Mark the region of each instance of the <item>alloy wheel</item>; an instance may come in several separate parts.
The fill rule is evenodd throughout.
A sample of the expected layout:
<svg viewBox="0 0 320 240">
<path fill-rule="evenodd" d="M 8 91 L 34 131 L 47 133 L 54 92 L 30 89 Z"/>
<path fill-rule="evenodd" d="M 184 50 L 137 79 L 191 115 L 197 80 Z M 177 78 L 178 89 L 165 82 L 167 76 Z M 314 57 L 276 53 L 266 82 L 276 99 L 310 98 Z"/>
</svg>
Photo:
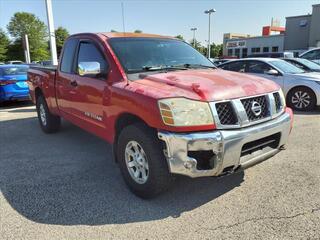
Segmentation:
<svg viewBox="0 0 320 240">
<path fill-rule="evenodd" d="M 131 141 L 126 145 L 125 152 L 125 159 L 127 168 L 129 173 L 133 180 L 139 184 L 143 184 L 148 180 L 149 174 L 149 167 L 147 159 L 145 152 L 139 143 L 135 141 Z"/>
<path fill-rule="evenodd" d="M 301 91 L 297 91 L 292 95 L 291 100 L 292 104 L 298 109 L 304 109 L 308 107 L 310 105 L 311 101 L 311 97 L 308 92 L 303 91 L 299 90 Z"/>
</svg>

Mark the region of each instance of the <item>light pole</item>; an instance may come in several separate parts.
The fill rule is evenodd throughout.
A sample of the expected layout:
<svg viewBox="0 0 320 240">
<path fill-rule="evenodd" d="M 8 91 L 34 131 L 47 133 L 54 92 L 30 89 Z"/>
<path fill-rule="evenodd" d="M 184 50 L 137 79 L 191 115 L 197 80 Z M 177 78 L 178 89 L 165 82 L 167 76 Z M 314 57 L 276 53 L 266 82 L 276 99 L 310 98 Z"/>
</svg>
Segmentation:
<svg viewBox="0 0 320 240">
<path fill-rule="evenodd" d="M 195 35 L 195 30 L 196 32 L 197 28 L 192 28 L 189 30 L 193 31 L 193 47 L 196 48 L 196 42 Z"/>
<path fill-rule="evenodd" d="M 211 13 L 213 13 L 217 11 L 214 9 L 208 9 L 210 10 L 206 10 L 204 13 L 209 15 L 209 22 L 208 37 L 208 46 L 207 53 L 207 57 L 210 58 L 210 31 L 211 17 Z"/>
<path fill-rule="evenodd" d="M 51 0 L 45 0 L 47 13 L 48 24 L 49 34 L 50 46 L 52 63 L 53 65 L 57 65 L 58 64 L 57 57 L 56 41 L 55 36 L 54 26 L 52 10 L 52 5 Z"/>
</svg>

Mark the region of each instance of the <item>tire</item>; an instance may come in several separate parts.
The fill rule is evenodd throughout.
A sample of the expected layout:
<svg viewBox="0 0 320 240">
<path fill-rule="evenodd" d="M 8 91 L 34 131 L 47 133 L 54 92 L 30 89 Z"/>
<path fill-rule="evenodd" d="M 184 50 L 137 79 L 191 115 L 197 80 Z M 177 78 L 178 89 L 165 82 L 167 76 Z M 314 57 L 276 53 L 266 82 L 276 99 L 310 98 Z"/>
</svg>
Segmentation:
<svg viewBox="0 0 320 240">
<path fill-rule="evenodd" d="M 310 89 L 306 87 L 298 87 L 291 90 L 290 91 L 287 96 L 287 102 L 289 106 L 295 110 L 300 111 L 310 111 L 314 109 L 316 105 L 316 97 L 313 91 Z"/>
<path fill-rule="evenodd" d="M 173 177 L 169 171 L 166 159 L 161 148 L 162 144 L 153 130 L 142 123 L 137 123 L 124 128 L 119 135 L 117 147 L 117 156 L 120 169 L 123 177 L 130 190 L 137 196 L 145 199 L 152 198 L 167 190 L 170 186 L 173 180 Z M 134 177 L 134 172 L 139 172 L 138 177 Z M 141 157 L 133 157 L 134 153 L 139 155 Z M 139 164 L 139 158 L 141 162 Z M 145 179 L 144 176 L 148 176 Z"/>
<path fill-rule="evenodd" d="M 50 113 L 46 102 L 44 97 L 41 95 L 37 98 L 36 105 L 37 113 L 39 122 L 42 130 L 46 133 L 54 133 L 58 131 L 59 131 L 61 124 L 61 120 L 59 116 L 56 116 Z"/>
</svg>

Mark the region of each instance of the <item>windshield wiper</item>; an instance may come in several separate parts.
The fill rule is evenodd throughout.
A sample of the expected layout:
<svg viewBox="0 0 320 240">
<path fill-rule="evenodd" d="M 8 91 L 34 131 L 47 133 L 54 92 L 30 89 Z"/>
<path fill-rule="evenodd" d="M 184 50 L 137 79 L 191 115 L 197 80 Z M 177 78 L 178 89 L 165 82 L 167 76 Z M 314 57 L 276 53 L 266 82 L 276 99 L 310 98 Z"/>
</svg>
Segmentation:
<svg viewBox="0 0 320 240">
<path fill-rule="evenodd" d="M 189 68 L 182 66 L 165 66 L 162 65 L 158 66 L 144 66 L 140 69 L 128 69 L 127 72 L 130 73 L 138 73 L 148 71 L 161 71 L 166 70 L 164 71 L 171 70 L 186 70 Z"/>
<path fill-rule="evenodd" d="M 200 64 L 195 64 L 185 63 L 187 64 L 178 65 L 174 65 L 174 67 L 184 67 L 189 69 L 194 68 L 207 68 L 216 69 L 216 67 L 215 66 L 211 66 Z"/>
<path fill-rule="evenodd" d="M 205 65 L 201 64 L 187 64 L 189 63 L 183 65 L 188 68 L 207 68 L 216 69 L 216 67 L 212 66 Z"/>
<path fill-rule="evenodd" d="M 145 66 L 141 69 L 148 71 L 152 71 L 165 70 L 186 70 L 187 68 L 188 67 L 180 66 Z"/>
</svg>

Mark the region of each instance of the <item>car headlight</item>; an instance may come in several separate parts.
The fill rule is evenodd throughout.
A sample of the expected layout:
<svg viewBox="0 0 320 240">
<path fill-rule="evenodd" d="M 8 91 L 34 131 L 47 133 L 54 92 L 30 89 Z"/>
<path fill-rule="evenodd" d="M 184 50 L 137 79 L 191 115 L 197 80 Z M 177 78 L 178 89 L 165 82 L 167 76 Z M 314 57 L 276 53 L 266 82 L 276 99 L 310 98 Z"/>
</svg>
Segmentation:
<svg viewBox="0 0 320 240">
<path fill-rule="evenodd" d="M 209 125 L 214 124 L 214 122 L 210 108 L 209 103 L 205 102 L 196 101 L 183 98 L 171 98 L 169 99 L 163 99 L 158 101 L 160 111 L 164 124 L 172 126 L 194 126 Z"/>
<path fill-rule="evenodd" d="M 279 93 L 281 100 L 282 103 L 284 108 L 286 107 L 286 99 L 282 90 L 281 88 L 279 91 Z"/>
</svg>

